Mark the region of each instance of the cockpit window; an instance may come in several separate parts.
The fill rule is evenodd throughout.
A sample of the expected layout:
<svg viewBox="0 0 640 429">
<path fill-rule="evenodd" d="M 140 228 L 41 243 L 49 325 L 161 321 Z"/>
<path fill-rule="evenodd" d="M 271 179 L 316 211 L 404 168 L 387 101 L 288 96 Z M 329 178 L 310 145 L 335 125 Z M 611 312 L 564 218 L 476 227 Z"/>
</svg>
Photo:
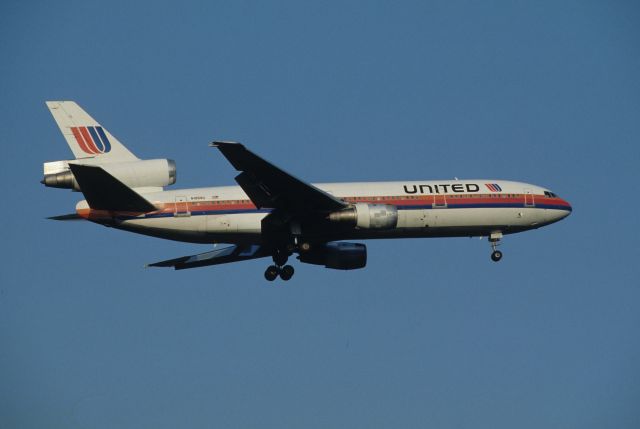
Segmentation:
<svg viewBox="0 0 640 429">
<path fill-rule="evenodd" d="M 548 191 L 544 191 L 545 196 L 552 198 L 556 198 L 558 197 L 555 193 Z"/>
</svg>

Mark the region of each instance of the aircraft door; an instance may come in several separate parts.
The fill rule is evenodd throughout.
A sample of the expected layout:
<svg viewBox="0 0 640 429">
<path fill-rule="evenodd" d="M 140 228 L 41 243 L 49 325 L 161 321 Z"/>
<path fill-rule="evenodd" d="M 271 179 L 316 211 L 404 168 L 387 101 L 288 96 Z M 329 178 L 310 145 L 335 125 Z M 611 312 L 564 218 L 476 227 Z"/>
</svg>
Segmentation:
<svg viewBox="0 0 640 429">
<path fill-rule="evenodd" d="M 183 217 L 190 216 L 191 214 L 189 210 L 187 197 L 185 196 L 176 196 L 175 199 L 175 209 L 174 216 L 177 217 Z"/>
<path fill-rule="evenodd" d="M 535 204 L 534 195 L 531 189 L 524 189 L 524 206 L 527 207 L 535 207 Z"/>
<path fill-rule="evenodd" d="M 433 199 L 432 208 L 434 209 L 443 208 L 447 208 L 447 204 L 446 197 L 447 196 L 439 194 L 435 194 L 433 195 Z"/>
</svg>

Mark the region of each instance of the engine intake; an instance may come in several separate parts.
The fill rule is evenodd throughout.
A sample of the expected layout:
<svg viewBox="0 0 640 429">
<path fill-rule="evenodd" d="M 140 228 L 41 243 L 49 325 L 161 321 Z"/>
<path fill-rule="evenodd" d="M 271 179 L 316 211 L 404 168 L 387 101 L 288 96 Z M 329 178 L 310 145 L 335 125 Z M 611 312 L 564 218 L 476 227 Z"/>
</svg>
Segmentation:
<svg viewBox="0 0 640 429">
<path fill-rule="evenodd" d="M 320 246 L 314 246 L 307 252 L 301 253 L 298 258 L 301 262 L 318 265 L 323 265 L 327 268 L 345 270 L 359 269 L 366 267 L 367 253 L 365 244 L 345 242 L 330 242 Z"/>
<path fill-rule="evenodd" d="M 346 224 L 362 229 L 392 229 L 397 226 L 398 218 L 398 211 L 396 206 L 385 204 L 377 204 L 358 203 L 346 209 L 336 212 L 330 213 L 328 219 L 332 222 Z"/>
</svg>

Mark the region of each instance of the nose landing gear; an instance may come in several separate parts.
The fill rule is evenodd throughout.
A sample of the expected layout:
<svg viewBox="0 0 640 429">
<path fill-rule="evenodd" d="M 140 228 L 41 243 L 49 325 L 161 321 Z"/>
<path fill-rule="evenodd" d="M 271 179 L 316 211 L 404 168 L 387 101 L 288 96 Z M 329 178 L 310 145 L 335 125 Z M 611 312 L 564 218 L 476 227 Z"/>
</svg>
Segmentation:
<svg viewBox="0 0 640 429">
<path fill-rule="evenodd" d="M 489 239 L 491 246 L 492 249 L 491 258 L 494 262 L 497 262 L 501 260 L 503 255 L 501 251 L 497 250 L 497 246 L 501 245 L 500 244 L 500 241 L 502 237 L 502 233 L 500 232 L 492 232 L 490 235 Z"/>
</svg>

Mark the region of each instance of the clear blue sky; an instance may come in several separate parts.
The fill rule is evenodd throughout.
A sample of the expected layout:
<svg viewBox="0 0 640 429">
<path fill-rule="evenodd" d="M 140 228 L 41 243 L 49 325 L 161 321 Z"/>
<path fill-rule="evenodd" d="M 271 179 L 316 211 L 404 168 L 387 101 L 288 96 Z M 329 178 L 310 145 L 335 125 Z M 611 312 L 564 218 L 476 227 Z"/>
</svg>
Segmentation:
<svg viewBox="0 0 640 429">
<path fill-rule="evenodd" d="M 0 102 L 1 180 L 4 197 L 0 281 L 0 428 L 324 428 L 565 428 L 640 428 L 640 319 L 638 166 L 640 159 L 640 7 L 632 1 L 444 2 L 173 2 L 5 1 L 0 5 Z M 483 177 L 519 180 L 546 186 L 573 203 L 573 215 L 554 226 L 505 238 L 502 263 L 490 262 L 488 242 L 475 239 L 369 241 L 369 265 L 364 271 L 340 272 L 296 263 L 297 274 L 289 284 L 267 284 L 262 277 L 266 261 L 178 272 L 143 268 L 144 263 L 204 251 L 207 247 L 148 238 L 80 222 L 56 223 L 44 217 L 71 212 L 80 194 L 40 186 L 42 162 L 72 156 L 44 104 L 44 100 L 75 99 L 140 157 L 171 157 L 178 162 L 178 187 L 232 184 L 235 171 L 208 143 L 214 139 L 237 140 L 309 182 Z"/>
</svg>

